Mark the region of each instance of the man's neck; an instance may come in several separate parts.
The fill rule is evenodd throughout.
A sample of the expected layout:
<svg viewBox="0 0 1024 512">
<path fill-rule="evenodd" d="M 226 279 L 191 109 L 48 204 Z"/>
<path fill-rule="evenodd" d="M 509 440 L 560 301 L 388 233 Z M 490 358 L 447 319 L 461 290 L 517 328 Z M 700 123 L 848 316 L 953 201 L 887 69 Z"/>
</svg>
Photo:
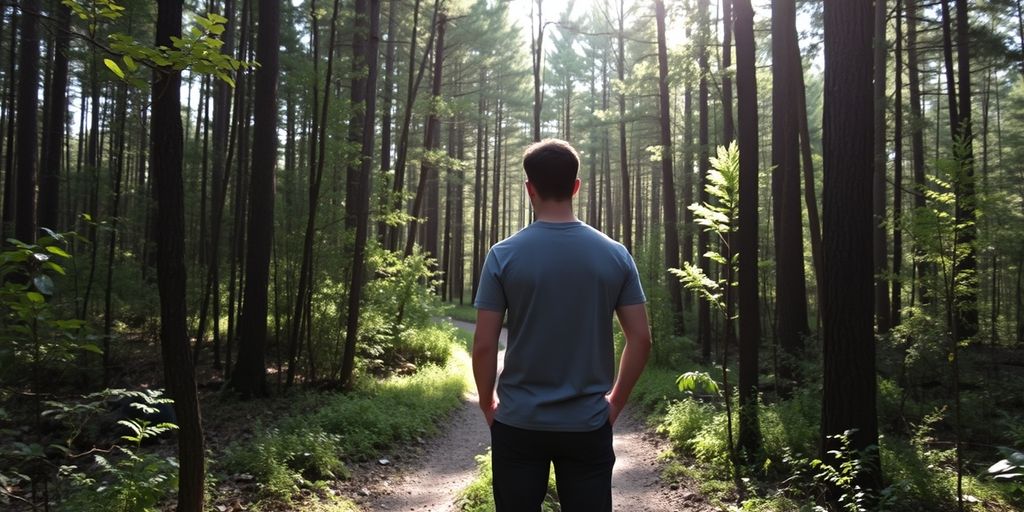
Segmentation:
<svg viewBox="0 0 1024 512">
<path fill-rule="evenodd" d="M 533 206 L 536 220 L 547 222 L 563 223 L 566 222 L 573 222 L 578 220 L 573 211 L 571 201 L 556 202 L 536 201 Z"/>
</svg>

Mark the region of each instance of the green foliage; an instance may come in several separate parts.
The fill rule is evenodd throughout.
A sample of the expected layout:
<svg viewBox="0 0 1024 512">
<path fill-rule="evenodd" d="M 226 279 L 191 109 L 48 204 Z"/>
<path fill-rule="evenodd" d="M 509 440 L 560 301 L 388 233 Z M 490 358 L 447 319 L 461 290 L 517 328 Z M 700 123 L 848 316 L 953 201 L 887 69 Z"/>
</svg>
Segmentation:
<svg viewBox="0 0 1024 512">
<path fill-rule="evenodd" d="M 679 390 L 683 392 L 701 395 L 718 395 L 720 389 L 718 384 L 707 372 L 695 371 L 691 371 L 680 375 L 676 380 L 676 384 Z"/>
<path fill-rule="evenodd" d="M 253 65 L 220 53 L 224 42 L 218 38 L 225 31 L 227 19 L 215 13 L 205 15 L 193 14 L 195 26 L 183 31 L 182 37 L 172 37 L 172 46 L 150 46 L 137 42 L 132 35 L 118 32 L 109 35 L 110 45 L 109 50 L 121 57 L 121 63 L 108 58 L 104 60 L 104 65 L 119 79 L 138 89 L 147 87 L 147 81 L 140 64 L 154 69 L 167 67 L 177 70 L 190 69 L 195 73 L 212 75 L 234 87 L 234 81 L 229 73 Z M 87 23 L 89 33 L 95 36 L 100 23 L 110 23 L 124 16 L 125 8 L 113 0 L 62 0 L 63 4 L 69 7 L 75 16 Z"/>
<path fill-rule="evenodd" d="M 437 285 L 433 262 L 419 248 L 409 257 L 374 246 L 368 252 L 367 267 L 374 278 L 367 282 L 365 299 L 360 311 L 360 333 L 359 356 L 371 372 L 385 374 L 394 369 L 411 369 L 408 365 L 419 366 L 428 364 L 445 365 L 450 357 L 450 340 L 454 335 L 450 326 L 435 324 L 433 319 L 442 315 L 443 308 L 431 285 Z"/>
<path fill-rule="evenodd" d="M 62 505 L 62 510 L 104 511 L 111 510 L 130 512 L 159 510 L 159 505 L 177 489 L 178 464 L 175 458 L 143 450 L 142 443 L 178 427 L 172 423 L 152 424 L 144 419 L 126 418 L 116 422 L 130 431 L 121 437 L 122 442 L 92 456 L 93 464 L 87 468 L 75 464 L 61 465 L 57 476 L 70 484 L 70 495 Z M 103 409 L 112 399 L 129 400 L 130 406 L 145 414 L 157 413 L 155 405 L 174 403 L 156 390 L 132 391 L 117 389 L 108 389 L 84 397 L 85 401 L 80 403 L 45 402 L 50 408 L 44 415 L 70 425 L 72 432 L 81 432 L 81 425 Z M 70 454 L 71 437 L 65 450 Z M 72 456 L 73 461 L 87 454 Z"/>
<path fill-rule="evenodd" d="M 412 375 L 360 381 L 360 387 L 350 394 L 310 395 L 292 401 L 308 402 L 304 408 L 310 412 L 289 417 L 267 428 L 257 427 L 255 438 L 230 445 L 221 467 L 222 471 L 250 474 L 256 481 L 264 497 L 276 500 L 287 500 L 300 488 L 307 488 L 322 480 L 348 477 L 344 461 L 366 460 L 377 456 L 381 450 L 437 432 L 436 422 L 460 404 L 462 396 L 468 384 L 469 359 L 450 329 L 439 327 L 424 336 L 443 336 L 451 356 L 446 366 L 426 365 Z"/>
<path fill-rule="evenodd" d="M 57 370 L 83 352 L 99 353 L 100 349 L 85 329 L 85 322 L 75 319 L 65 319 L 56 305 L 57 283 L 66 272 L 63 262 L 72 257 L 65 249 L 69 236 L 48 231 L 47 236 L 41 237 L 34 245 L 11 239 L 7 241 L 10 245 L 0 253 L 0 346 L 0 366 L 6 369 L 0 379 L 1 384 L 14 384 L 28 380 L 41 384 L 40 378 L 48 371 Z"/>
</svg>

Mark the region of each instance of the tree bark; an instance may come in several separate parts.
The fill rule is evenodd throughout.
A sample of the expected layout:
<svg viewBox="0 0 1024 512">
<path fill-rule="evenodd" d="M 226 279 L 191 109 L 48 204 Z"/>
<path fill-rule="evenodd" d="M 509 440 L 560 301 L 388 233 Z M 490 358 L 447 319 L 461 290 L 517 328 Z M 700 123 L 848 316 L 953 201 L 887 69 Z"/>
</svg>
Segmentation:
<svg viewBox="0 0 1024 512">
<path fill-rule="evenodd" d="M 57 27 L 54 36 L 53 62 L 46 100 L 47 105 L 41 142 L 38 217 L 38 225 L 60 231 L 64 228 L 59 216 L 60 173 L 64 126 L 67 115 L 68 57 L 70 35 L 70 8 L 61 4 L 57 9 L 56 16 Z"/>
<path fill-rule="evenodd" d="M 621 91 L 618 96 L 619 116 L 618 124 L 619 132 L 619 160 L 622 188 L 621 192 L 622 212 L 623 243 L 628 252 L 633 253 L 633 241 L 632 237 L 633 227 L 629 173 L 628 167 L 626 139 L 625 92 Z M 618 42 L 617 63 L 618 78 L 621 84 L 625 82 L 625 56 L 624 37 L 625 0 L 620 0 L 619 4 L 617 42 Z"/>
<path fill-rule="evenodd" d="M 698 88 L 698 201 L 703 204 L 710 201 L 710 196 L 705 187 L 709 170 L 709 104 L 708 77 L 710 73 L 708 58 L 708 36 L 705 22 L 708 18 L 708 0 L 698 0 L 698 16 L 700 20 L 698 30 L 699 45 L 698 54 L 699 83 Z M 712 349 L 710 303 L 702 300 L 698 305 L 698 340 L 701 347 L 702 360 L 706 363 L 711 362 Z M 709 235 L 705 229 L 698 229 L 697 253 L 700 268 L 706 275 L 710 275 L 710 260 L 705 256 L 709 247 Z"/>
<path fill-rule="evenodd" d="M 369 224 L 369 205 L 371 172 L 375 142 L 376 92 L 379 33 L 380 0 L 356 0 L 355 8 L 357 19 L 357 33 L 364 28 L 368 28 L 367 44 L 355 47 L 361 50 L 362 55 L 356 55 L 357 62 L 361 58 L 366 67 L 367 77 L 363 84 L 365 101 L 360 158 L 360 164 L 356 186 L 356 199 L 355 210 L 356 228 L 350 286 L 349 286 L 344 357 L 341 372 L 341 381 L 344 389 L 351 389 L 355 383 L 353 377 L 356 344 L 359 327 L 359 309 L 365 277 L 365 261 Z M 440 22 L 442 27 L 438 47 L 443 49 L 443 32 L 444 16 L 442 13 Z M 367 15 L 367 2 L 369 6 L 368 20 L 364 20 Z"/>
<path fill-rule="evenodd" d="M 722 126 L 723 134 L 723 144 L 727 145 L 735 139 L 735 131 L 732 105 L 733 101 L 732 80 L 730 69 L 732 65 L 732 36 L 734 20 L 733 15 L 733 0 L 721 0 L 723 32 L 722 57 L 721 61 L 722 79 L 722 91 L 721 89 L 723 116 Z"/>
<path fill-rule="evenodd" d="M 873 32 L 871 3 L 840 0 L 824 0 L 825 66 L 823 129 L 824 179 L 823 190 L 823 256 L 824 266 L 822 303 L 823 374 L 820 459 L 838 468 L 835 452 L 843 448 L 836 436 L 855 428 L 849 435 L 850 448 L 861 451 L 878 444 L 878 428 L 876 412 L 876 369 L 873 324 L 872 212 L 869 207 L 872 194 L 872 166 L 873 125 L 871 116 L 872 94 L 872 54 L 865 50 L 871 46 Z M 867 491 L 878 489 L 882 480 L 880 463 L 877 458 L 862 469 L 857 482 Z M 833 500 L 839 497 L 834 489 L 829 497 Z"/>
<path fill-rule="evenodd" d="M 902 296 L 902 282 L 901 275 L 903 259 L 902 217 L 903 193 L 903 110 L 902 97 L 903 79 L 902 4 L 902 0 L 896 0 L 896 32 L 894 69 L 895 89 L 894 114 L 894 143 L 893 204 L 892 208 L 893 220 L 893 240 L 891 306 L 890 320 L 892 326 L 898 326 L 901 322 Z"/>
<path fill-rule="evenodd" d="M 183 135 L 180 107 L 180 70 L 165 67 L 154 70 L 152 88 L 151 169 L 155 180 L 156 208 L 155 226 L 161 236 L 157 238 L 157 277 L 160 300 L 160 336 L 165 381 L 174 405 L 178 428 L 178 448 L 179 472 L 177 510 L 181 512 L 200 512 L 203 506 L 204 492 L 204 442 L 193 368 L 187 337 L 186 286 L 186 271 L 184 263 L 184 193 L 182 177 L 183 155 Z M 158 4 L 155 45 L 172 46 L 171 37 L 181 37 L 183 0 L 160 0 Z"/>
<path fill-rule="evenodd" d="M 780 390 L 784 395 L 788 393 L 791 382 L 801 380 L 798 370 L 804 347 L 803 338 L 808 334 L 807 313 L 807 300 L 803 253 L 803 228 L 801 212 L 798 103 L 797 89 L 790 85 L 792 79 L 801 67 L 797 58 L 794 0 L 773 0 L 772 31 L 773 78 L 772 97 L 772 194 L 776 267 L 776 337 L 783 353 L 779 366 Z"/>
<path fill-rule="evenodd" d="M 739 429 L 738 444 L 750 460 L 760 452 L 761 440 L 758 416 L 758 389 L 760 330 L 760 315 L 758 297 L 758 173 L 759 169 L 758 150 L 758 117 L 755 45 L 753 11 L 749 0 L 736 0 L 735 11 L 736 21 L 737 83 L 739 133 L 739 229 L 736 235 L 739 258 L 738 278 L 739 282 Z"/>
<path fill-rule="evenodd" d="M 439 113 L 436 108 L 441 99 L 441 91 L 443 79 L 444 41 L 446 16 L 443 10 L 437 15 L 437 23 L 434 33 L 436 38 L 433 76 L 432 83 L 432 106 L 427 122 L 424 147 L 427 152 L 433 151 L 438 147 L 440 126 Z M 406 256 L 412 254 L 418 223 L 417 217 L 420 213 L 427 191 L 428 182 L 436 175 L 436 164 L 425 158 L 422 164 L 412 211 L 413 218 L 410 222 L 405 251 Z M 436 236 L 432 246 L 430 240 L 425 240 L 425 245 L 431 257 L 437 258 L 436 243 Z"/>
<path fill-rule="evenodd" d="M 269 267 L 273 238 L 275 190 L 275 172 L 278 142 L 277 127 L 277 94 L 279 63 L 280 17 L 280 2 L 260 1 L 259 6 L 259 30 L 257 46 L 257 60 L 260 64 L 254 76 L 255 83 L 252 158 L 252 172 L 249 191 L 250 195 L 243 308 L 239 328 L 239 345 L 238 360 L 228 386 L 244 397 L 265 396 L 267 392 L 265 361 L 269 278 Z"/>
<path fill-rule="evenodd" d="M 661 145 L 662 189 L 663 196 L 665 249 L 664 260 L 666 268 L 680 268 L 679 247 L 675 189 L 673 167 L 673 148 L 671 134 L 671 125 L 668 65 L 665 20 L 666 13 L 663 0 L 655 0 L 658 45 L 660 128 Z M 684 332 L 681 285 L 677 278 L 667 279 L 673 317 L 673 332 L 679 336 Z"/>
<path fill-rule="evenodd" d="M 37 134 L 37 121 L 40 49 L 39 22 L 40 4 L 39 0 L 22 0 L 21 5 L 22 13 L 19 34 L 20 46 L 18 72 L 17 109 L 16 171 L 15 184 L 16 191 L 14 237 L 26 243 L 33 243 L 36 237 L 35 194 L 38 151 Z"/>
<path fill-rule="evenodd" d="M 888 50 L 886 35 L 886 25 L 887 4 L 886 0 L 876 0 L 874 9 L 874 83 L 873 108 L 875 129 L 873 149 L 874 161 L 873 194 L 872 200 L 874 216 L 873 243 L 873 257 L 875 276 L 875 314 L 877 330 L 880 334 L 888 333 L 891 327 L 889 294 L 887 240 L 885 228 L 886 216 L 886 168 L 887 156 L 886 133 L 886 54 Z"/>
</svg>

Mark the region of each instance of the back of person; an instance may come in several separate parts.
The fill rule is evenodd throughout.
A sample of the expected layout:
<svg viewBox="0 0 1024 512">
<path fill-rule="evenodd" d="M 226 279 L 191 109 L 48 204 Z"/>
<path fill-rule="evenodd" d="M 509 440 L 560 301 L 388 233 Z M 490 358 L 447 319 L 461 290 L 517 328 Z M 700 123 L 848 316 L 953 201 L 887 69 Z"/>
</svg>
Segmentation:
<svg viewBox="0 0 1024 512">
<path fill-rule="evenodd" d="M 546 493 L 549 468 L 554 465 L 561 508 L 564 512 L 612 512 L 611 479 L 615 458 L 612 442 L 612 429 L 646 363 L 651 343 L 643 293 L 635 263 L 624 247 L 574 217 L 571 198 L 579 191 L 579 154 L 565 141 L 550 139 L 529 146 L 522 162 L 528 178 L 526 185 L 537 221 L 491 248 L 486 258 L 474 304 L 478 310 L 473 349 L 473 368 L 482 412 L 491 429 L 493 488 L 497 512 L 538 512 Z M 614 370 L 613 314 L 617 316 L 626 338 L 617 377 Z M 506 311 L 508 316 L 509 339 L 500 380 L 497 376 L 498 337 Z"/>
<path fill-rule="evenodd" d="M 644 303 L 632 258 L 622 245 L 580 221 L 558 223 L 537 221 L 518 233 L 494 246 L 487 261 L 476 302 L 478 308 L 507 309 L 509 335 L 503 370 L 498 382 L 498 398 L 502 406 L 495 415 L 497 421 L 520 428 L 550 431 L 586 431 L 598 429 L 608 420 L 605 396 L 611 390 L 614 374 L 614 348 L 612 336 L 612 316 L 618 306 Z"/>
</svg>

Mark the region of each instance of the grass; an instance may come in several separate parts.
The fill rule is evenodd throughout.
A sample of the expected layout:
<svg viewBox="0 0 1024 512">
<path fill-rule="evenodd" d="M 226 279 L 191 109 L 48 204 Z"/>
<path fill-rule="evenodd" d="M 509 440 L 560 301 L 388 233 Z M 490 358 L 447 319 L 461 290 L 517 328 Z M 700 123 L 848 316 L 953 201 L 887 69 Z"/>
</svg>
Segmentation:
<svg viewBox="0 0 1024 512">
<path fill-rule="evenodd" d="M 256 437 L 230 445 L 220 468 L 233 474 L 246 473 L 254 477 L 262 499 L 287 502 L 302 489 L 314 489 L 324 482 L 348 477 L 345 461 L 366 460 L 375 457 L 381 450 L 438 432 L 437 422 L 461 404 L 463 394 L 471 380 L 469 357 L 453 329 L 433 330 L 435 336 L 444 336 L 451 355 L 445 366 L 425 365 L 412 375 L 362 381 L 356 390 L 348 394 L 325 394 L 309 393 L 295 397 L 291 410 L 298 413 L 267 426 L 255 428 Z"/>
<path fill-rule="evenodd" d="M 477 313 L 475 308 L 470 304 L 461 305 L 456 303 L 445 303 L 445 313 L 451 318 L 455 320 L 472 323 L 476 322 Z"/>
</svg>

